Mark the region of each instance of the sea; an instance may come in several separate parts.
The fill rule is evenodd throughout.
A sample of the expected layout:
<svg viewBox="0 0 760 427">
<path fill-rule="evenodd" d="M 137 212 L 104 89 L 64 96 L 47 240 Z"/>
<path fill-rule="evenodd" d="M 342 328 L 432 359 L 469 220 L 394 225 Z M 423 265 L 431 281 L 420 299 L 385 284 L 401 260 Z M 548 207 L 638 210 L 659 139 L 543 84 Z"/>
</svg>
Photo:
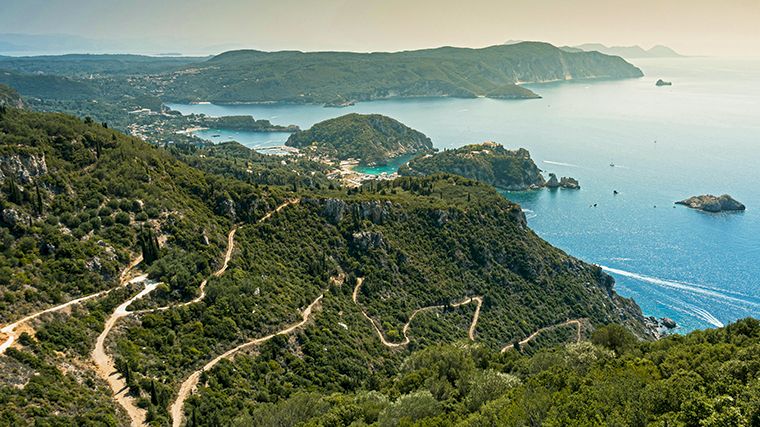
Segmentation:
<svg viewBox="0 0 760 427">
<path fill-rule="evenodd" d="M 434 98 L 374 101 L 339 109 L 310 105 L 252 104 L 241 105 L 171 104 L 167 106 L 184 114 L 197 113 L 218 116 L 246 114 L 282 125 L 295 124 L 305 129 L 317 122 L 352 112 L 386 114 L 430 136 L 438 150 L 491 140 L 510 148 L 526 147 L 541 170 L 579 179 L 581 190 L 542 190 L 502 193 L 509 199 L 521 204 L 531 228 L 542 238 L 574 256 L 600 266 L 615 278 L 617 292 L 636 301 L 646 315 L 675 319 L 679 332 L 722 326 L 743 317 L 760 317 L 760 60 L 716 58 L 631 59 L 646 75 L 638 79 L 578 81 L 525 85 L 543 97 L 535 100 L 513 100 Z M 673 204 L 692 195 L 728 193 L 748 207 L 744 212 L 711 214 Z M 281 133 L 228 132 L 212 128 L 197 135 L 212 141 L 234 140 L 256 149 L 282 145 L 289 135 Z M 398 164 L 363 171 L 371 173 L 393 172 Z M 672 86 L 654 86 L 658 78 L 672 82 Z"/>
</svg>

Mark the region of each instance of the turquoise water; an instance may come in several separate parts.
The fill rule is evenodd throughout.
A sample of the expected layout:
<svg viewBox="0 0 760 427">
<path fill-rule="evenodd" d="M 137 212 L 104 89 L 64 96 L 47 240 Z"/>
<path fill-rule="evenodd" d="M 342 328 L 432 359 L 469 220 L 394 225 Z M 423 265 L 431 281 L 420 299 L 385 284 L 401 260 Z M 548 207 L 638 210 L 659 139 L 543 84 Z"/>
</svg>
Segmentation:
<svg viewBox="0 0 760 427">
<path fill-rule="evenodd" d="M 218 129 L 206 129 L 192 133 L 196 136 L 216 143 L 232 141 L 236 141 L 249 148 L 271 154 L 282 154 L 281 151 L 268 149 L 269 148 L 283 145 L 291 133 L 283 132 L 261 132 L 239 131 L 233 131 Z"/>
<path fill-rule="evenodd" d="M 451 148 L 492 139 L 510 147 L 526 147 L 541 169 L 580 180 L 581 191 L 562 190 L 504 194 L 524 206 L 530 226 L 543 238 L 580 259 L 604 266 L 616 278 L 618 293 L 635 299 L 647 315 L 673 317 L 684 330 L 719 326 L 745 316 L 760 317 L 760 193 L 756 173 L 760 164 L 760 61 L 697 58 L 635 60 L 645 73 L 645 78 L 619 81 L 576 82 L 529 86 L 544 99 L 524 101 L 477 99 L 423 99 L 368 102 L 342 109 L 285 105 L 170 105 L 183 113 L 205 113 L 213 116 L 247 114 L 279 124 L 296 124 L 304 128 L 325 119 L 352 112 L 387 114 L 430 136 L 437 148 Z M 708 214 L 673 205 L 674 201 L 701 193 L 730 193 L 749 208 L 744 213 Z M 672 87 L 654 87 L 658 77 L 673 82 Z"/>
<path fill-rule="evenodd" d="M 371 166 L 361 165 L 354 168 L 357 172 L 374 175 L 387 174 L 391 174 L 397 172 L 400 167 L 412 159 L 416 155 L 404 155 L 390 160 L 385 164 L 381 165 Z"/>
</svg>

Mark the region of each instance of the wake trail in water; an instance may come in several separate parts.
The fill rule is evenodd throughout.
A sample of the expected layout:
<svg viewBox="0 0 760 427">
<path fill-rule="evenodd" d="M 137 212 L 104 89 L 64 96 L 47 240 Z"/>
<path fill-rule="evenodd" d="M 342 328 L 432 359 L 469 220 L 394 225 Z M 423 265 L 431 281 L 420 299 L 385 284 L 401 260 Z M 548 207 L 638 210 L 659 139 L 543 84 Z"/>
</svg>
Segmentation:
<svg viewBox="0 0 760 427">
<path fill-rule="evenodd" d="M 674 305 L 662 303 L 665 306 L 673 310 L 680 312 L 717 327 L 722 327 L 724 326 L 723 322 L 722 322 L 713 315 L 707 311 L 703 309 L 687 303 L 683 303 L 686 308 L 679 307 Z"/>
<path fill-rule="evenodd" d="M 522 209 L 522 211 L 525 215 L 527 220 L 528 219 L 532 219 L 537 217 L 538 216 L 533 210 L 527 209 Z"/>
<path fill-rule="evenodd" d="M 760 304 L 753 301 L 734 297 L 712 289 L 676 281 L 662 279 L 600 265 L 603 270 L 610 273 L 616 274 L 663 287 L 680 290 L 700 295 L 714 298 L 721 301 L 729 301 L 756 308 L 760 308 Z"/>
<path fill-rule="evenodd" d="M 544 163 L 561 166 L 572 167 L 577 168 L 580 166 L 573 164 L 561 162 L 552 161 L 548 160 L 543 160 L 543 164 Z"/>
</svg>

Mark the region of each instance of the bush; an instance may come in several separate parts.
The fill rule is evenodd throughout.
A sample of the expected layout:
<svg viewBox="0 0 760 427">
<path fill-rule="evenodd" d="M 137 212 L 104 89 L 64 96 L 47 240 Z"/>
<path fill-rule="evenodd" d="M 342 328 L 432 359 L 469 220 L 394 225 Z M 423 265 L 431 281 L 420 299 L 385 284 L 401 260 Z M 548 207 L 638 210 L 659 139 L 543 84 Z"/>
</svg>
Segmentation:
<svg viewBox="0 0 760 427">
<path fill-rule="evenodd" d="M 119 224 L 127 225 L 129 224 L 131 220 L 129 214 L 125 213 L 127 212 L 119 211 L 115 216 L 115 222 Z"/>
</svg>

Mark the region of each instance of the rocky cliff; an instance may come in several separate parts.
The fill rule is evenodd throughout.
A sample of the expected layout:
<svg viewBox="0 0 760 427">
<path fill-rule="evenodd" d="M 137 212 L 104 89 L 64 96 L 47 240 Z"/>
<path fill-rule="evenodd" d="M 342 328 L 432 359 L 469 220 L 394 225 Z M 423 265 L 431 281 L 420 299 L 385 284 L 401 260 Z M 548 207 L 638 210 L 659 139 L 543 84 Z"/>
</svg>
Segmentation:
<svg viewBox="0 0 760 427">
<path fill-rule="evenodd" d="M 540 170 L 530 157 L 530 153 L 526 149 L 508 150 L 501 145 L 493 142 L 486 142 L 481 144 L 468 145 L 460 148 L 415 158 L 399 170 L 399 174 L 408 176 L 421 175 L 430 175 L 438 173 L 450 173 L 481 181 L 499 188 L 518 191 L 541 187 L 546 184 Z"/>
</svg>

